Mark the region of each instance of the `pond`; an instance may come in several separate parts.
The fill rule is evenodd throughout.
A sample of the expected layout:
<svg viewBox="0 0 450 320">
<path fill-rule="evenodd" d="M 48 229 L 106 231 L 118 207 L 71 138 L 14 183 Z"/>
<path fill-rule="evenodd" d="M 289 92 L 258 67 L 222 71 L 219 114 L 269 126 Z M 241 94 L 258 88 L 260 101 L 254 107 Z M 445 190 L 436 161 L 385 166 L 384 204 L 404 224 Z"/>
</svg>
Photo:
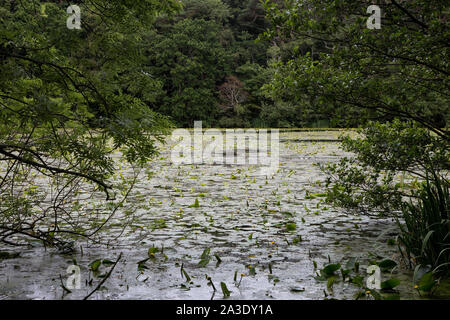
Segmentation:
<svg viewBox="0 0 450 320">
<path fill-rule="evenodd" d="M 366 282 L 368 261 L 391 259 L 398 263 L 394 270 L 382 274 L 382 280 L 396 278 L 402 281 L 397 288 L 401 299 L 420 298 L 413 289 L 412 272 L 403 266 L 395 241 L 397 229 L 392 219 L 373 216 L 358 215 L 334 208 L 324 202 L 323 191 L 325 177 L 316 164 L 339 160 L 344 154 L 339 148 L 338 131 L 288 131 L 280 133 L 280 168 L 272 177 L 261 176 L 257 165 L 175 165 L 171 163 L 169 147 L 165 147 L 160 157 L 148 165 L 154 176 L 149 181 L 143 172 L 129 201 L 147 204 L 138 209 L 132 223 L 117 241 L 108 247 L 81 242 L 76 243 L 76 252 L 68 255 L 37 245 L 21 250 L 18 257 L 0 260 L 0 299 L 81 299 L 92 291 L 111 267 L 109 263 L 102 264 L 97 272 L 90 271 L 89 264 L 98 259 L 115 261 L 121 252 L 122 257 L 109 277 L 90 299 L 224 299 L 220 283 L 225 283 L 230 293 L 229 299 L 354 299 L 359 288 L 337 274 L 335 284 L 315 278 L 323 266 L 331 263 L 345 265 L 350 261 L 353 270 L 355 260 L 359 266 L 359 274 Z M 68 277 L 66 270 L 75 260 L 81 269 L 81 288 L 66 294 L 60 283 Z M 109 236 L 122 231 L 119 221 L 108 230 Z M 0 251 L 14 252 L 11 247 L 2 246 Z"/>
</svg>

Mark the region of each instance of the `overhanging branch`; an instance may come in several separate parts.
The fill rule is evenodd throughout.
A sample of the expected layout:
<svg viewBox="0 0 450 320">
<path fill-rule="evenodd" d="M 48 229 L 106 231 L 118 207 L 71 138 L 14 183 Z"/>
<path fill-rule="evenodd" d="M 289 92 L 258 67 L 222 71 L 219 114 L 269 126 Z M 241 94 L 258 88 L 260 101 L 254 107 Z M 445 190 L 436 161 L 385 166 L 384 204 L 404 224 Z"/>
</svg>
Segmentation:
<svg viewBox="0 0 450 320">
<path fill-rule="evenodd" d="M 53 173 L 59 173 L 66 174 L 78 177 L 84 178 L 94 183 L 103 188 L 103 189 L 107 196 L 107 200 L 110 200 L 110 195 L 108 190 L 112 189 L 112 187 L 108 185 L 103 181 L 99 180 L 99 179 L 89 175 L 83 173 L 56 167 L 50 166 L 46 164 L 42 164 L 38 162 L 19 156 L 5 149 L 11 146 L 0 144 L 0 154 L 4 154 L 3 155 L 18 161 L 22 163 L 27 164 L 34 167 L 51 171 Z"/>
</svg>

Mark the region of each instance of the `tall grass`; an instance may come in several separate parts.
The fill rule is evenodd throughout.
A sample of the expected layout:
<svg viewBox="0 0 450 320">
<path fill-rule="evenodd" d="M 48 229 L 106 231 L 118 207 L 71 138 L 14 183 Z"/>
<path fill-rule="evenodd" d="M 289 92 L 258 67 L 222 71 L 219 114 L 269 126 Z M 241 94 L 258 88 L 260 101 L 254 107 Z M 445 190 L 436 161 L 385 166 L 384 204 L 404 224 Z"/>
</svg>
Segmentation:
<svg viewBox="0 0 450 320">
<path fill-rule="evenodd" d="M 405 203 L 401 215 L 396 219 L 401 231 L 399 239 L 405 250 L 409 261 L 414 261 L 417 265 L 428 267 L 436 274 L 444 274 L 449 275 L 450 267 L 450 218 L 449 211 L 450 201 L 449 182 L 433 173 L 432 178 L 428 177 L 419 194 L 419 200 L 415 203 L 411 202 Z"/>
</svg>

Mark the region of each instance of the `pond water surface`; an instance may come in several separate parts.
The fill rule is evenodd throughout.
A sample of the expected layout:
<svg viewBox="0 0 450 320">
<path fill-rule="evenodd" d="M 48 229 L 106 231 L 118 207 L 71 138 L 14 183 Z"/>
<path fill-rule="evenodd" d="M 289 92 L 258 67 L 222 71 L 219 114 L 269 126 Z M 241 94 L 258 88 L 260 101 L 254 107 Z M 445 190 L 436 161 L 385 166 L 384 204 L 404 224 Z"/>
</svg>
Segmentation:
<svg viewBox="0 0 450 320">
<path fill-rule="evenodd" d="M 391 273 L 382 273 L 382 281 L 394 277 L 402 280 L 398 289 L 402 299 L 419 298 L 413 289 L 411 271 L 403 267 L 396 245 L 388 245 L 397 236 L 397 230 L 392 219 L 353 214 L 326 204 L 322 195 L 324 176 L 315 164 L 339 160 L 345 154 L 339 149 L 338 132 L 288 132 L 280 134 L 280 170 L 271 177 L 261 176 L 257 166 L 191 165 L 172 165 L 170 159 L 170 150 L 166 149 L 157 160 L 148 165 L 155 174 L 149 181 L 144 174 L 140 177 L 130 201 L 147 204 L 137 210 L 135 218 L 120 239 L 108 247 L 89 244 L 82 241 L 76 243 L 77 252 L 67 255 L 38 245 L 21 250 L 18 258 L 0 260 L 0 299 L 80 299 L 92 291 L 101 280 L 97 275 L 106 273 L 111 266 L 101 266 L 96 276 L 89 269 L 89 264 L 98 259 L 115 260 L 121 252 L 122 258 L 111 275 L 100 289 L 90 299 L 223 299 L 220 282 L 224 282 L 232 293 L 228 299 L 354 299 L 358 287 L 348 282 L 338 281 L 329 289 L 326 282 L 314 279 L 321 268 L 330 262 L 344 265 L 353 257 L 360 263 L 360 275 L 367 278 L 366 269 L 370 260 L 391 259 L 399 264 Z M 66 268 L 75 260 L 81 268 L 81 288 L 66 295 L 60 283 L 67 278 Z M 139 262 L 149 257 L 148 250 L 153 247 L 158 248 L 149 260 L 139 266 Z M 108 230 L 109 234 L 121 231 L 119 227 Z M 199 265 L 203 251 L 208 258 Z M 0 247 L 2 251 L 15 252 L 9 247 Z M 186 281 L 186 274 L 182 273 L 181 266 L 192 281 Z M 210 280 L 217 289 L 215 293 Z"/>
</svg>

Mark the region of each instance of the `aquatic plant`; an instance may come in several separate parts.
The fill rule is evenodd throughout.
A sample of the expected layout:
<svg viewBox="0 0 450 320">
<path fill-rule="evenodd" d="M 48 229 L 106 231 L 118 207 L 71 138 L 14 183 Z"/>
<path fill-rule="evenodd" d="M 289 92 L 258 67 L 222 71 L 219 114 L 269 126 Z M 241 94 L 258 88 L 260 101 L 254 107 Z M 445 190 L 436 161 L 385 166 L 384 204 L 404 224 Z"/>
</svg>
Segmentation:
<svg viewBox="0 0 450 320">
<path fill-rule="evenodd" d="M 430 292 L 435 283 L 433 277 L 448 276 L 450 269 L 450 221 L 449 217 L 450 201 L 449 185 L 448 181 L 438 177 L 436 174 L 432 174 L 432 178 L 428 176 L 419 193 L 419 198 L 417 202 L 413 202 L 405 203 L 400 214 L 396 219 L 401 231 L 399 238 L 401 252 L 408 260 L 411 266 L 415 262 L 415 275 L 421 270 L 429 271 L 422 276 L 423 281 L 419 286 L 423 291 Z"/>
</svg>

